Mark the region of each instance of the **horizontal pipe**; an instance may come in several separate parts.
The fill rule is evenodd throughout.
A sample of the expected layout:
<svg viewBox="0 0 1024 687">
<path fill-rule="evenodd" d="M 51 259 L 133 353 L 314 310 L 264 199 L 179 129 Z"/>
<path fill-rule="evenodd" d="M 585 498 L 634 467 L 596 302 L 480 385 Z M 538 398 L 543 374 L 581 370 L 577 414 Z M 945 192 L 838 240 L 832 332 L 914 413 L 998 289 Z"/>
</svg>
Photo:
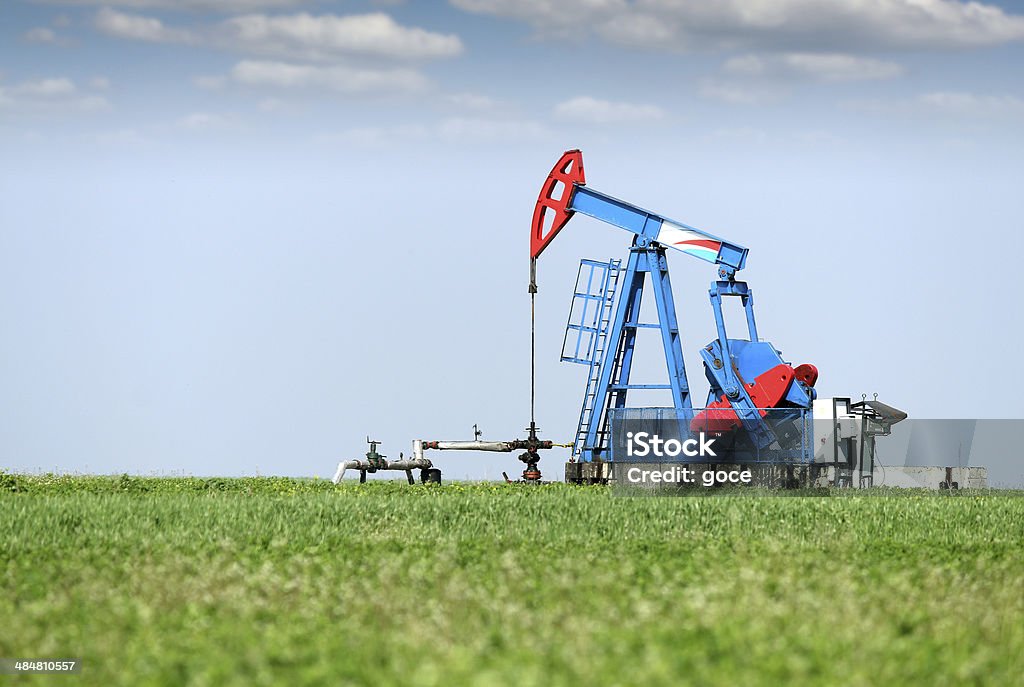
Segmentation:
<svg viewBox="0 0 1024 687">
<path fill-rule="evenodd" d="M 518 439 L 513 441 L 501 442 L 471 441 L 433 441 L 417 440 L 421 451 L 426 449 L 447 450 L 465 450 L 476 451 L 509 452 L 514 450 L 535 448 L 536 449 L 549 449 L 557 446 L 550 441 L 539 441 L 533 442 Z M 416 452 L 416 442 L 414 442 L 414 456 Z"/>
<path fill-rule="evenodd" d="M 332 480 L 335 484 L 340 483 L 344 477 L 345 472 L 349 470 L 364 470 L 373 472 L 384 470 L 391 470 L 406 471 L 414 469 L 428 469 L 432 467 L 432 462 L 424 458 L 413 458 L 390 461 L 384 460 L 375 467 L 365 460 L 352 460 L 339 462 L 337 470 Z"/>
<path fill-rule="evenodd" d="M 509 452 L 514 450 L 511 442 L 462 441 L 425 441 L 422 446 L 426 448 L 440 450 L 467 450 L 478 451 Z"/>
</svg>

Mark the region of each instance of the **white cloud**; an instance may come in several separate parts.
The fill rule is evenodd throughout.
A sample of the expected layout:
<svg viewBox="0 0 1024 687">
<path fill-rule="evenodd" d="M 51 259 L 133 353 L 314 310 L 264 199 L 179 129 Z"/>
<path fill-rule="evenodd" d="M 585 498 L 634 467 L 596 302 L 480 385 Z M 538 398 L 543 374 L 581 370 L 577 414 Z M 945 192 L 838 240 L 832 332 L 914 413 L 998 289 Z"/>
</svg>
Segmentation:
<svg viewBox="0 0 1024 687">
<path fill-rule="evenodd" d="M 11 89 L 11 93 L 17 95 L 23 95 L 31 97 L 45 98 L 49 98 L 72 95 L 77 92 L 77 88 L 69 78 L 50 78 L 24 82 Z"/>
<path fill-rule="evenodd" d="M 99 90 L 106 90 L 110 88 L 111 84 L 110 80 L 106 77 L 98 76 L 91 79 L 89 83 L 92 88 Z"/>
<path fill-rule="evenodd" d="M 94 6 L 117 7 L 136 9 L 161 9 L 213 11 L 230 14 L 230 13 L 274 9 L 278 10 L 289 9 L 311 4 L 310 0 L 36 0 L 45 4 L 73 6 Z"/>
<path fill-rule="evenodd" d="M 430 138 L 432 134 L 427 126 L 416 124 L 410 125 L 363 127 L 357 127 L 338 133 L 320 135 L 315 138 L 316 142 L 326 144 L 339 144 L 372 147 L 384 147 L 397 144 L 423 140 Z"/>
<path fill-rule="evenodd" d="M 763 57 L 748 54 L 730 58 L 723 64 L 722 69 L 726 73 L 734 75 L 751 77 L 762 76 L 767 70 L 767 64 Z"/>
<path fill-rule="evenodd" d="M 449 103 L 459 108 L 473 110 L 491 110 L 497 108 L 499 105 L 498 101 L 490 97 L 478 94 L 470 93 L 457 93 L 446 96 L 445 100 Z"/>
<path fill-rule="evenodd" d="M 7 111 L 32 114 L 47 113 L 91 112 L 108 109 L 110 103 L 104 98 L 96 95 L 82 94 L 73 81 L 64 77 L 54 77 L 22 82 L 12 86 L 0 86 L 0 109 Z"/>
<path fill-rule="evenodd" d="M 817 129 L 790 131 L 767 130 L 750 126 L 740 126 L 738 127 L 723 127 L 714 129 L 700 136 L 701 140 L 718 145 L 726 145 L 759 146 L 769 144 L 791 148 L 812 148 L 818 150 L 849 145 L 847 140 L 829 131 Z"/>
<path fill-rule="evenodd" d="M 703 135 L 700 139 L 716 144 L 725 144 L 760 145 L 765 143 L 770 140 L 770 136 L 764 130 L 752 127 L 738 127 L 728 128 L 715 129 Z"/>
<path fill-rule="evenodd" d="M 234 66 L 230 73 L 232 80 L 243 85 L 289 89 L 326 89 L 343 93 L 389 93 L 418 91 L 426 87 L 428 83 L 425 77 L 411 69 L 381 69 L 359 68 L 340 65 L 330 66 L 319 66 L 271 61 L 243 60 Z"/>
<path fill-rule="evenodd" d="M 510 17 L 530 22 L 539 28 L 547 27 L 557 29 L 582 25 L 594 19 L 629 16 L 630 4 L 623 0 L 520 0 L 516 2 L 508 2 L 504 0 L 450 0 L 450 4 L 471 12 Z"/>
<path fill-rule="evenodd" d="M 378 13 L 342 16 L 332 15 L 314 16 L 306 13 L 273 16 L 253 14 L 227 19 L 223 25 L 231 43 L 242 49 L 253 52 L 311 59 L 322 59 L 353 55 L 405 59 L 418 59 L 456 56 L 462 52 L 463 46 L 457 35 L 430 32 L 420 28 L 403 26 L 395 22 L 388 14 Z"/>
<path fill-rule="evenodd" d="M 221 114 L 201 112 L 196 112 L 188 115 L 180 119 L 177 123 L 179 127 L 190 130 L 204 130 L 222 128 L 226 126 L 231 122 L 231 118 Z"/>
<path fill-rule="evenodd" d="M 594 124 L 608 124 L 655 121 L 665 118 L 665 112 L 659 107 L 648 104 L 637 104 L 604 100 L 586 96 L 579 96 L 560 103 L 554 109 L 555 117 L 567 121 Z"/>
<path fill-rule="evenodd" d="M 785 68 L 796 74 L 802 74 L 821 81 L 843 81 L 888 79 L 900 76 L 903 72 L 902 66 L 889 61 L 834 53 L 829 54 L 790 53 L 780 57 Z"/>
<path fill-rule="evenodd" d="M 722 70 L 725 74 L 738 77 L 789 79 L 805 78 L 827 82 L 888 79 L 900 76 L 903 72 L 901 65 L 885 60 L 834 53 L 823 54 L 807 53 L 788 53 L 780 55 L 744 55 L 731 58 L 724 63 Z"/>
<path fill-rule="evenodd" d="M 367 14 L 340 16 L 327 14 L 316 16 L 306 13 L 287 15 L 248 14 L 227 19 L 217 24 L 196 27 L 191 30 L 169 26 L 156 17 L 120 12 L 105 6 L 96 15 L 95 24 L 98 29 L 110 35 L 128 39 L 155 42 L 199 43 L 237 52 L 291 59 L 336 61 L 340 58 L 377 58 L 409 60 L 449 57 L 461 54 L 464 46 L 457 35 L 431 32 L 420 28 L 400 25 L 388 15 L 380 12 Z"/>
<path fill-rule="evenodd" d="M 870 100 L 847 101 L 844 105 L 849 109 L 884 116 L 903 116 L 912 117 L 919 120 L 941 116 L 945 117 L 980 120 L 998 118 L 1009 118 L 1018 119 L 1024 116 L 1024 99 L 1011 94 L 980 94 L 962 91 L 925 92 L 909 98 L 882 100 L 878 99 Z"/>
<path fill-rule="evenodd" d="M 164 25 L 162 21 L 156 18 L 119 12 L 108 7 L 104 7 L 97 13 L 95 24 L 98 29 L 109 35 L 129 39 L 151 42 L 189 42 L 192 37 L 189 32 L 181 29 L 170 28 Z"/>
<path fill-rule="evenodd" d="M 699 48 L 783 50 L 797 52 L 861 52 L 879 49 L 954 49 L 998 44 L 1024 39 L 1024 16 L 1008 14 L 995 5 L 953 0 L 750 0 L 731 2 L 709 2 L 705 0 L 637 0 L 631 4 L 621 0 L 525 0 L 519 3 L 502 0 L 450 0 L 451 4 L 468 11 L 525 20 L 542 34 L 581 31 L 578 27 L 596 26 L 596 33 L 611 42 L 647 49 L 684 50 Z"/>
<path fill-rule="evenodd" d="M 43 27 L 38 27 L 29 30 L 22 35 L 25 41 L 36 43 L 54 43 L 57 39 L 56 33 L 51 29 Z"/>
<path fill-rule="evenodd" d="M 237 63 L 228 75 L 199 75 L 192 80 L 198 87 L 207 90 L 221 90 L 229 81 L 251 87 L 286 89 L 327 90 L 349 94 L 418 92 L 428 87 L 430 81 L 414 68 L 373 66 L 381 60 L 415 60 L 452 56 L 461 53 L 463 46 L 458 37 L 400 25 L 384 13 L 341 16 L 300 14 L 271 16 L 260 14 L 248 14 L 231 18 L 214 25 L 196 27 L 191 30 L 169 27 L 158 18 L 124 13 L 105 7 L 96 16 L 96 28 L 109 34 L 125 38 L 153 42 L 198 44 L 272 59 L 247 59 Z"/>
<path fill-rule="evenodd" d="M 1019 116 L 1024 115 L 1024 99 L 1010 95 L 984 95 L 967 92 L 933 92 L 920 95 L 917 99 L 918 103 L 926 108 L 950 114 L 977 116 Z"/>
<path fill-rule="evenodd" d="M 786 96 L 789 92 L 789 88 L 780 84 L 768 84 L 748 81 L 714 78 L 707 78 L 700 81 L 698 88 L 698 93 L 701 97 L 733 105 L 762 105 L 776 101 Z"/>
<path fill-rule="evenodd" d="M 445 140 L 460 143 L 512 142 L 537 140 L 546 137 L 549 133 L 546 127 L 541 123 L 529 120 L 507 119 L 461 118 L 449 118 L 440 123 L 437 132 L 440 137 Z"/>
<path fill-rule="evenodd" d="M 132 148 L 144 146 L 152 142 L 149 138 L 135 129 L 127 128 L 98 132 L 90 135 L 89 138 L 92 142 L 103 146 Z"/>
<path fill-rule="evenodd" d="M 453 117 L 442 120 L 429 125 L 415 124 L 353 128 L 339 133 L 318 136 L 316 140 L 321 143 L 335 143 L 373 147 L 383 147 L 425 141 L 439 141 L 452 144 L 464 144 L 515 143 L 540 140 L 550 136 L 550 131 L 542 124 L 533 120 Z"/>
<path fill-rule="evenodd" d="M 831 83 L 896 78 L 904 72 L 902 66 L 893 62 L 872 58 L 835 53 L 784 53 L 780 54 L 748 54 L 732 57 L 724 62 L 718 75 L 701 79 L 698 93 L 704 98 L 735 105 L 753 105 L 770 103 L 787 97 L 796 85 L 805 82 Z"/>
<path fill-rule="evenodd" d="M 271 113 L 294 112 L 300 109 L 296 104 L 279 98 L 263 98 L 258 104 L 258 108 L 263 112 Z"/>
<path fill-rule="evenodd" d="M 105 98 L 98 96 L 85 96 L 68 103 L 71 108 L 85 112 L 93 112 L 106 110 L 110 108 L 110 104 Z"/>
<path fill-rule="evenodd" d="M 209 90 L 213 91 L 222 89 L 226 85 L 227 79 L 221 75 L 202 75 L 194 78 L 193 83 L 198 87 L 204 90 Z"/>
</svg>

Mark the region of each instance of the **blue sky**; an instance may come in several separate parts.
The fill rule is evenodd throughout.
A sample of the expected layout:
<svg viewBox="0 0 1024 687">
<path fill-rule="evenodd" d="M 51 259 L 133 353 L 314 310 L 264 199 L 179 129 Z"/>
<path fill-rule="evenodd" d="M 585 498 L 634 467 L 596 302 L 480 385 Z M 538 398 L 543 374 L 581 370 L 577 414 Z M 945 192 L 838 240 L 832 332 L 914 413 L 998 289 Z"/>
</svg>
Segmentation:
<svg viewBox="0 0 1024 687">
<path fill-rule="evenodd" d="M 1012 351 L 1024 333 L 1014 278 L 1021 245 L 1024 132 L 1024 3 L 963 3 L 941 0 L 710 2 L 658 0 L 382 2 L 275 0 L 7 1 L 0 11 L 0 309 L 0 465 L 13 468 L 211 474 L 330 474 L 334 461 L 362 454 L 365 434 L 374 434 L 395 457 L 415 438 L 464 439 L 477 422 L 492 440 L 517 437 L 528 420 L 527 228 L 539 185 L 563 149 L 582 147 L 591 186 L 751 247 L 746 276 L 756 293 L 760 331 L 795 363 L 815 362 L 822 395 L 878 394 L 917 417 L 1024 417 L 1023 375 Z M 578 217 L 540 259 L 538 420 L 549 439 L 571 439 L 584 383 L 583 370 L 557 361 L 577 260 L 625 256 L 629 236 Z M 672 264 L 689 375 L 699 401 L 705 394 L 697 349 L 714 336 L 706 293 L 711 267 L 679 255 Z M 493 476 L 518 467 L 511 457 L 438 457 L 449 473 Z M 654 346 L 636 374 L 653 382 L 661 369 Z"/>
</svg>

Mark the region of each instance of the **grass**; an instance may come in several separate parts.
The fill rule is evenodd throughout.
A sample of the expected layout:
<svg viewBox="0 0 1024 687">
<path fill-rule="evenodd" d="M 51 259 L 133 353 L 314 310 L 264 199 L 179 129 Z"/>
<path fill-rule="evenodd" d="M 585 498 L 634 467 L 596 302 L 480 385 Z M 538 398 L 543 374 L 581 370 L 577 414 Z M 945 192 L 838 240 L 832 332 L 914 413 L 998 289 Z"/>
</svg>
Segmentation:
<svg viewBox="0 0 1024 687">
<path fill-rule="evenodd" d="M 0 475 L 0 656 L 81 657 L 85 668 L 80 676 L 1 678 L 12 682 L 114 685 L 583 685 L 1020 684 L 1024 663 L 1024 503 L 1019 494 L 834 493 L 823 497 L 755 497 L 730 494 L 683 498 L 625 498 L 596 487 L 445 484 L 441 488 L 384 483 L 336 487 L 322 480 L 98 478 Z"/>
</svg>

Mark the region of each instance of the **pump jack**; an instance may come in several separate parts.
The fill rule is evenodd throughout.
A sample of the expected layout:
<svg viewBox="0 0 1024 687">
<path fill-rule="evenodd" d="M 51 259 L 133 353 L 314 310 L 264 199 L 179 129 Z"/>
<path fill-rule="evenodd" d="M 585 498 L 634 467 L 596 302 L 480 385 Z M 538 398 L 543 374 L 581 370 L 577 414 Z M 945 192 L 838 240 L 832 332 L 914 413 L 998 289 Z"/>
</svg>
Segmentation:
<svg viewBox="0 0 1024 687">
<path fill-rule="evenodd" d="M 610 412 L 625 407 L 630 389 L 663 389 L 671 391 L 674 409 L 689 421 L 691 430 L 723 435 L 743 428 L 757 447 L 767 447 L 778 441 L 771 422 L 765 421 L 768 411 L 809 415 L 815 395 L 816 367 L 807 363 L 796 367 L 782 360 L 780 351 L 758 337 L 753 308 L 753 293 L 746 282 L 736 280 L 736 273 L 745 266 L 748 248 L 618 199 L 586 186 L 581 150 L 564 152 L 543 184 L 533 214 L 530 251 L 530 297 L 537 292 L 536 260 L 576 212 L 626 230 L 634 235 L 623 275 L 620 261 L 582 260 L 574 299 L 580 322 L 575 324 L 571 310 L 562 360 L 586 365 L 590 370 L 570 461 L 597 462 L 608 459 Z M 712 282 L 709 293 L 718 336 L 700 351 L 710 388 L 706 408 L 694 414 L 680 341 L 680 333 L 669 276 L 668 247 L 717 266 L 717 280 Z M 637 331 L 642 328 L 659 329 L 667 370 L 666 384 L 634 384 L 629 382 Z M 748 339 L 728 338 L 721 305 L 725 297 L 738 297 L 745 311 Z M 656 323 L 639 322 L 643 285 L 649 276 L 658 313 Z M 616 298 L 616 289 L 621 282 L 625 290 Z"/>
</svg>

